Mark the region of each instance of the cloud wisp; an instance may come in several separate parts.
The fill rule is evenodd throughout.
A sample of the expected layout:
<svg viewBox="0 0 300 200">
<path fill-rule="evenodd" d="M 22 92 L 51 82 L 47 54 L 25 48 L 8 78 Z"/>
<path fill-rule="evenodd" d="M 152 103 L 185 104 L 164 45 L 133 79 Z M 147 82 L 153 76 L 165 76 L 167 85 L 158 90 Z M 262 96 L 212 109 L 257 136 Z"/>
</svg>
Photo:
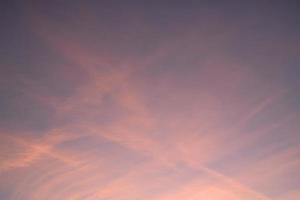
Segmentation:
<svg viewBox="0 0 300 200">
<path fill-rule="evenodd" d="M 35 55 L 29 58 L 27 70 L 22 69 L 23 63 L 15 61 L 12 68 L 3 70 L 3 83 L 0 88 L 7 97 L 0 104 L 4 107 L 0 133 L 0 198 L 11 200 L 80 200 L 84 199 L 129 200 L 139 199 L 152 200 L 202 199 L 213 200 L 227 199 L 236 200 L 294 200 L 299 198 L 300 181 L 299 112 L 299 96 L 295 93 L 296 81 L 286 78 L 300 71 L 290 67 L 283 69 L 282 64 L 294 59 L 294 50 L 298 48 L 293 36 L 282 32 L 277 33 L 279 38 L 274 44 L 288 51 L 272 49 L 270 31 L 279 29 L 284 24 L 271 24 L 268 30 L 259 20 L 267 16 L 261 10 L 257 11 L 259 16 L 242 15 L 240 19 L 235 18 L 228 8 L 220 8 L 215 5 L 205 4 L 201 11 L 202 17 L 189 6 L 190 14 L 184 12 L 185 7 L 174 5 L 173 9 L 159 19 L 144 9 L 143 5 L 132 5 L 129 12 L 113 5 L 106 5 L 118 10 L 110 11 L 95 3 L 94 7 L 101 7 L 102 12 L 96 12 L 92 5 L 75 4 L 63 14 L 54 7 L 41 3 L 34 6 L 25 6 L 22 12 L 25 16 L 24 25 L 28 34 L 36 41 L 27 49 Z M 250 40 L 248 31 L 257 28 L 257 34 Z M 56 15 L 41 12 L 51 9 Z M 280 20 L 284 20 L 276 15 L 275 9 L 270 11 Z M 171 23 L 170 16 L 178 21 Z M 253 53 L 254 49 L 265 54 Z M 182 11 L 185 17 L 177 17 Z M 103 16 L 115 16 L 108 19 Z M 192 23 L 194 17 L 199 20 Z M 166 25 L 162 19 L 169 21 Z M 211 10 L 213 6 L 218 12 Z"/>
</svg>

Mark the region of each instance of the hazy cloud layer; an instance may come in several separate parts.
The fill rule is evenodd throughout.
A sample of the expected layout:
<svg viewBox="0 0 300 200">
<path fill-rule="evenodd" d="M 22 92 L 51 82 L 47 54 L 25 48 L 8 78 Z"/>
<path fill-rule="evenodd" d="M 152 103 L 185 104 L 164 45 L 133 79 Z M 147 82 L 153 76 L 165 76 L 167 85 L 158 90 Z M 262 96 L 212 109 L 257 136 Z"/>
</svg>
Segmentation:
<svg viewBox="0 0 300 200">
<path fill-rule="evenodd" d="M 2 5 L 6 9 L 0 22 L 4 30 L 0 37 L 4 49 L 1 55 L 0 142 L 0 199 L 15 200 L 83 200 L 132 200 L 136 199 L 163 200 L 197 200 L 201 199 L 214 200 L 295 200 L 300 198 L 300 132 L 299 59 L 300 48 L 297 4 L 257 2 L 241 4 L 234 2 L 225 3 L 161 3 L 121 3 L 85 1 L 63 2 L 58 1 L 27 3 L 13 1 Z"/>
</svg>

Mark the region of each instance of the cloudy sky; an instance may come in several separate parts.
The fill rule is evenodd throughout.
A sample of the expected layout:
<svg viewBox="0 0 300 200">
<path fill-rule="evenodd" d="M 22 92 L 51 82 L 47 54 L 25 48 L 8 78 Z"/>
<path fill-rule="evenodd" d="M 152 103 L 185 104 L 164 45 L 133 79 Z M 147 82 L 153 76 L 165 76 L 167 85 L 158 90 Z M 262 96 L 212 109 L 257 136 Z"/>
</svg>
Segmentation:
<svg viewBox="0 0 300 200">
<path fill-rule="evenodd" d="M 23 1 L 1 1 L 0 65 L 0 199 L 9 200 L 300 200 L 300 37 L 300 4 L 295 1 L 107 1 L 78 0 Z"/>
</svg>

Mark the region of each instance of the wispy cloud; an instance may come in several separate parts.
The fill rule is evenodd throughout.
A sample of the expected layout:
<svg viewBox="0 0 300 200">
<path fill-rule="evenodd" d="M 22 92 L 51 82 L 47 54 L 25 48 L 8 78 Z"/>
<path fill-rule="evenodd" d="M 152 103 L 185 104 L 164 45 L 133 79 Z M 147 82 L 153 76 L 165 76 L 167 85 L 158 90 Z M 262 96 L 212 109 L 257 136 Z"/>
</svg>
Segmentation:
<svg viewBox="0 0 300 200">
<path fill-rule="evenodd" d="M 74 5 L 79 11 L 75 17 L 70 11 L 66 12 L 66 21 L 57 20 L 62 13 L 51 14 L 36 12 L 36 8 L 44 9 L 44 3 L 35 7 L 25 7 L 25 24 L 43 52 L 35 52 L 34 47 L 28 47 L 34 53 L 33 64 L 46 67 L 29 68 L 19 76 L 14 76 L 21 84 L 4 81 L 2 87 L 9 101 L 0 101 L 0 106 L 17 107 L 20 112 L 12 116 L 7 114 L 2 118 L 17 127 L 5 126 L 0 130 L 0 199 L 3 192 L 11 200 L 22 199 L 61 199 L 72 200 L 81 199 L 94 200 L 98 199 L 119 200 L 145 199 L 154 200 L 200 199 L 217 200 L 221 199 L 242 200 L 293 200 L 299 197 L 299 155 L 299 142 L 298 109 L 294 102 L 298 97 L 293 91 L 281 65 L 290 56 L 273 48 L 257 17 L 232 20 L 230 12 L 221 19 L 217 12 L 203 12 L 205 20 L 193 24 L 187 16 L 171 26 L 138 12 L 140 19 L 132 20 L 133 14 L 113 11 L 115 18 L 103 19 L 100 15 L 110 15 L 108 9 L 98 13 L 90 6 Z M 35 129 L 36 123 L 29 124 L 33 129 L 20 127 L 18 115 L 24 110 L 37 109 L 32 104 L 39 104 L 35 118 L 29 114 L 25 117 L 32 120 L 42 116 L 41 110 L 46 110 L 44 115 L 52 116 L 47 128 Z M 274 42 L 291 51 L 298 48 L 285 36 L 287 41 Z M 249 33 L 233 24 L 241 26 L 248 30 L 256 26 L 260 31 L 249 40 Z M 51 81 L 44 75 L 53 71 L 51 66 L 58 65 L 54 74 L 57 80 Z M 15 93 L 34 101 L 22 102 Z M 262 55 L 249 52 L 252 48 L 267 55 Z M 205 30 L 201 22 L 208 24 L 209 30 Z M 77 25 L 88 19 L 89 24 Z M 126 25 L 127 31 L 117 29 Z M 159 30 L 173 32 L 168 35 Z M 248 40 L 260 48 L 251 46 Z M 260 37 L 268 41 L 260 42 Z M 248 23 L 241 25 L 244 19 Z M 168 14 L 176 16 L 177 12 Z M 188 22 L 192 24 L 184 26 Z"/>
</svg>

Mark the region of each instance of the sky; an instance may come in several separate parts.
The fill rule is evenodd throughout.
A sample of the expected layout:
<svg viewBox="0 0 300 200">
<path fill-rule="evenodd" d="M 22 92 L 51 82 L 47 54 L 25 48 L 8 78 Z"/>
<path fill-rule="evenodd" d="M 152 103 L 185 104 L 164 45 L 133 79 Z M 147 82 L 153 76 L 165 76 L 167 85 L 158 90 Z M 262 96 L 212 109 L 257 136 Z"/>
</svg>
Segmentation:
<svg viewBox="0 0 300 200">
<path fill-rule="evenodd" d="M 0 44 L 0 200 L 258 200 L 300 200 L 300 37 L 300 4 L 292 0 L 280 1 L 213 1 L 204 0 L 194 1 L 119 1 L 73 0 L 29 1 L 5 0 L 0 2 Z"/>
</svg>

